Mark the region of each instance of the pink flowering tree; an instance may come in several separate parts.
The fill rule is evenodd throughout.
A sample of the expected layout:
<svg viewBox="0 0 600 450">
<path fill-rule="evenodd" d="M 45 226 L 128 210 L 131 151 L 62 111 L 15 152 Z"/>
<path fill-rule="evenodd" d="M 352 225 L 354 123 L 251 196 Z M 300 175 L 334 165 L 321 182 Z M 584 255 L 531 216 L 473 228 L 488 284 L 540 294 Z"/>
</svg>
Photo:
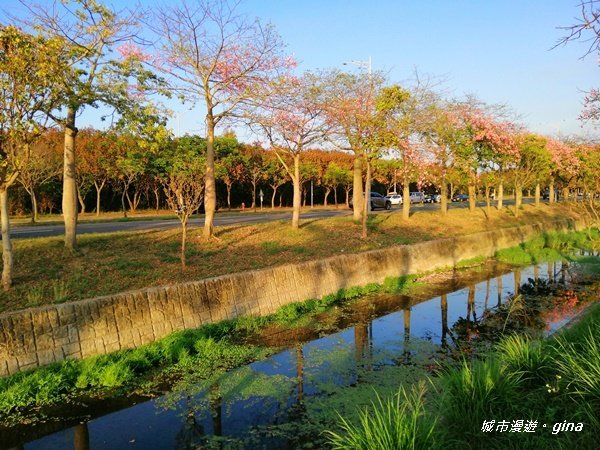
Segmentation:
<svg viewBox="0 0 600 450">
<path fill-rule="evenodd" d="M 584 98 L 584 108 L 579 118 L 585 122 L 591 121 L 600 122 L 600 89 L 591 89 Z"/>
<path fill-rule="evenodd" d="M 323 139 L 327 132 L 328 126 L 324 119 L 324 112 L 323 89 L 320 76 L 311 73 L 306 73 L 299 77 L 293 76 L 282 76 L 262 89 L 262 99 L 257 106 L 248 110 L 246 114 L 251 126 L 257 128 L 260 133 L 268 139 L 275 154 L 291 179 L 293 186 L 293 201 L 292 228 L 299 229 L 302 181 L 301 164 L 301 155 L 307 148 Z"/>
<path fill-rule="evenodd" d="M 553 203 L 555 199 L 555 185 L 557 182 L 561 184 L 563 192 L 562 194 L 564 201 L 568 201 L 571 181 L 575 179 L 580 165 L 580 161 L 574 147 L 556 139 L 548 138 L 546 147 L 551 156 L 552 166 L 549 187 L 549 202 Z"/>
<path fill-rule="evenodd" d="M 451 110 L 451 118 L 453 132 L 449 136 L 453 146 L 455 161 L 467 178 L 469 197 L 469 207 L 470 211 L 475 211 L 477 175 L 478 170 L 495 170 L 499 172 L 498 181 L 498 209 L 502 209 L 503 197 L 503 182 L 502 171 L 508 167 L 515 164 L 519 156 L 519 149 L 514 139 L 515 125 L 509 122 L 496 121 L 492 116 L 481 108 L 470 104 L 463 103 L 454 106 Z"/>
<path fill-rule="evenodd" d="M 190 0 L 157 10 L 153 19 L 153 28 L 158 37 L 155 54 L 149 62 L 166 76 L 170 84 L 169 89 L 185 101 L 203 104 L 204 118 L 199 120 L 201 127 L 206 126 L 206 162 L 204 200 L 205 212 L 204 237 L 212 237 L 216 204 L 215 175 L 215 128 L 225 119 L 237 117 L 243 106 L 253 101 L 256 95 L 279 74 L 295 66 L 295 62 L 284 54 L 284 44 L 272 26 L 264 26 L 257 20 L 252 20 L 236 13 L 237 2 L 231 3 L 226 0 Z"/>
<path fill-rule="evenodd" d="M 377 117 L 377 110 L 376 99 L 383 85 L 383 78 L 376 74 L 363 74 L 354 75 L 336 71 L 327 74 L 326 81 L 325 111 L 326 120 L 330 127 L 329 134 L 330 139 L 339 148 L 353 153 L 353 216 L 356 221 L 363 219 L 363 235 L 366 235 L 366 215 L 368 204 L 363 198 L 370 198 L 371 162 L 381 149 L 377 140 L 381 132 L 381 122 Z M 366 171 L 366 177 L 365 190 L 363 190 L 363 175 Z"/>
</svg>

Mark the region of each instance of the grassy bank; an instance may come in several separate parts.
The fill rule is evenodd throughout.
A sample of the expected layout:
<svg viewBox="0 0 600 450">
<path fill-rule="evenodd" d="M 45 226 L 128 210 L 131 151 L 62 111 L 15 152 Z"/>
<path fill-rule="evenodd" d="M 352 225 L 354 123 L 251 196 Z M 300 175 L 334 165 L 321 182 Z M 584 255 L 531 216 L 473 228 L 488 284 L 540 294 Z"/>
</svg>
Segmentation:
<svg viewBox="0 0 600 450">
<path fill-rule="evenodd" d="M 378 398 L 370 407 L 363 409 L 355 420 L 340 419 L 338 428 L 329 432 L 329 444 L 336 449 L 462 449 L 466 448 L 513 449 L 597 449 L 600 421 L 600 304 L 596 304 L 587 311 L 584 318 L 553 337 L 542 340 L 534 340 L 514 335 L 506 337 L 482 358 L 462 361 L 459 365 L 447 366 L 426 383 L 414 384 L 411 389 L 401 388 L 395 396 L 383 399 Z"/>
<path fill-rule="evenodd" d="M 493 211 L 488 217 L 482 208 L 471 214 L 465 209 L 452 209 L 444 218 L 436 212 L 423 211 L 416 207 L 410 220 L 402 220 L 400 213 L 373 215 L 369 220 L 370 237 L 366 240 L 360 239 L 362 225 L 354 223 L 350 217 L 305 220 L 299 230 L 292 230 L 288 221 L 218 228 L 215 239 L 203 240 L 200 229 L 193 229 L 189 232 L 186 268 L 181 268 L 179 257 L 180 230 L 119 233 L 80 236 L 78 253 L 74 255 L 64 250 L 62 237 L 15 240 L 14 288 L 10 291 L 0 293 L 0 312 L 100 296 L 145 287 L 170 284 L 259 268 L 381 248 L 385 247 L 532 223 L 580 217 L 579 206 L 559 205 L 526 206 L 518 220 L 509 210 Z"/>
<path fill-rule="evenodd" d="M 272 353 L 277 349 L 247 344 L 249 338 L 268 327 L 275 326 L 284 329 L 306 326 L 311 323 L 320 327 L 321 314 L 345 302 L 372 293 L 400 293 L 418 295 L 419 291 L 427 291 L 428 286 L 421 284 L 437 274 L 434 272 L 387 280 L 382 284 L 371 284 L 361 287 L 352 287 L 324 297 L 286 305 L 273 314 L 265 317 L 243 317 L 205 326 L 197 330 L 179 332 L 157 342 L 132 350 L 127 350 L 83 360 L 70 360 L 30 372 L 21 373 L 0 380 L 0 423 L 15 423 L 31 416 L 32 408 L 58 403 L 83 394 L 99 397 L 113 397 L 135 390 L 153 393 L 153 388 L 163 379 L 184 375 L 192 366 L 195 374 L 211 374 L 244 364 Z M 508 249 L 503 255 L 521 254 L 521 249 L 532 258 L 548 252 L 547 244 L 551 245 L 558 256 L 563 252 L 571 252 L 573 247 L 584 248 L 600 237 L 600 233 L 596 230 L 591 232 L 566 233 L 551 233 L 513 249 Z M 472 267 L 483 263 L 484 259 L 478 258 L 457 265 L 465 267 Z"/>
</svg>

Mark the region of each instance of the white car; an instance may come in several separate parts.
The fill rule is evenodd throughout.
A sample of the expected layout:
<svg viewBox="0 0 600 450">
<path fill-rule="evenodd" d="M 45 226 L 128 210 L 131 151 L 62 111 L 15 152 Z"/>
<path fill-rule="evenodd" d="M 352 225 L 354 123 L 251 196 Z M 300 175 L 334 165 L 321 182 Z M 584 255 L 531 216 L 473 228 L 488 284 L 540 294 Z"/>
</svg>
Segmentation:
<svg viewBox="0 0 600 450">
<path fill-rule="evenodd" d="M 398 194 L 390 194 L 388 196 L 392 205 L 401 205 L 403 204 L 403 200 L 402 195 Z"/>
<path fill-rule="evenodd" d="M 424 193 L 420 192 L 411 192 L 410 195 L 410 203 L 424 203 L 425 199 L 425 197 Z"/>
</svg>

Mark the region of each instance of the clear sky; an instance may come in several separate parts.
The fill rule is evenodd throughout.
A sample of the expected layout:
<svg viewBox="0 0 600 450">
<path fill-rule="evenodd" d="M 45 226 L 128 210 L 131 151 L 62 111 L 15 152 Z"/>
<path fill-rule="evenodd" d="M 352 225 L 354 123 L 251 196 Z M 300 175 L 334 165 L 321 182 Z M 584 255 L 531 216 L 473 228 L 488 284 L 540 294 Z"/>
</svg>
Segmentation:
<svg viewBox="0 0 600 450">
<path fill-rule="evenodd" d="M 579 13 L 579 0 L 317 0 L 244 0 L 239 8 L 249 15 L 273 24 L 287 44 L 288 52 L 296 57 L 302 70 L 333 68 L 354 71 L 355 67 L 342 65 L 346 61 L 372 59 L 372 68 L 387 73 L 390 81 L 401 84 L 412 77 L 415 70 L 422 74 L 445 79 L 443 89 L 453 98 L 472 93 L 485 102 L 506 104 L 521 117 L 522 123 L 531 131 L 551 135 L 598 135 L 600 131 L 589 126 L 582 128 L 577 118 L 582 108 L 583 91 L 600 85 L 600 69 L 597 55 L 590 55 L 581 60 L 588 47 L 581 41 L 550 50 L 565 31 L 557 28 L 573 24 Z M 171 121 L 174 131 L 187 132 L 203 133 L 203 112 L 198 108 L 189 112 L 188 107 L 170 103 L 170 107 L 179 111 L 179 120 Z M 82 123 L 97 123 L 97 114 L 91 111 L 82 117 Z M 107 0 L 117 8 L 134 5 L 133 1 Z M 3 0 L 2 7 L 8 9 L 18 5 L 17 0 Z M 151 0 L 141 0 L 143 5 L 149 7 L 157 3 Z"/>
</svg>

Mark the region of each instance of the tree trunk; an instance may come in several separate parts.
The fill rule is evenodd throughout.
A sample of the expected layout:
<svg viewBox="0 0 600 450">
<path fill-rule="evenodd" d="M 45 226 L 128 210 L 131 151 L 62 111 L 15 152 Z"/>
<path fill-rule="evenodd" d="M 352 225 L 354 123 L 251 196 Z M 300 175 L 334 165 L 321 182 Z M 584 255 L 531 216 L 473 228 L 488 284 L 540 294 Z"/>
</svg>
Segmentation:
<svg viewBox="0 0 600 450">
<path fill-rule="evenodd" d="M 326 207 L 328 203 L 328 197 L 331 191 L 331 187 L 327 187 L 325 191 L 324 202 L 324 206 Z"/>
<path fill-rule="evenodd" d="M 81 196 L 80 191 L 81 190 L 77 189 L 77 196 L 81 211 L 81 215 L 85 213 L 85 201 L 83 197 Z"/>
<path fill-rule="evenodd" d="M 30 194 L 32 206 L 32 215 L 31 219 L 32 223 L 34 223 L 38 222 L 38 212 L 37 199 L 34 188 L 32 186 Z"/>
<path fill-rule="evenodd" d="M 155 187 L 157 188 L 153 188 L 153 192 L 155 197 L 155 204 L 156 214 L 159 214 L 160 200 L 160 192 L 159 188 Z"/>
<path fill-rule="evenodd" d="M 253 177 L 251 181 L 252 187 L 252 199 L 251 210 L 252 208 L 255 212 L 256 210 L 256 195 L 257 179 L 255 175 L 253 175 Z"/>
<path fill-rule="evenodd" d="M 535 205 L 537 208 L 540 204 L 540 191 L 541 191 L 540 187 L 540 183 L 538 182 L 535 187 Z"/>
<path fill-rule="evenodd" d="M 334 194 L 334 200 L 336 209 L 338 208 L 338 204 L 337 189 L 337 185 L 336 188 L 333 190 Z"/>
<path fill-rule="evenodd" d="M 407 183 L 405 178 L 403 186 L 403 196 L 402 215 L 403 219 L 407 220 L 410 216 L 410 188 L 409 183 Z"/>
<path fill-rule="evenodd" d="M 469 184 L 468 186 L 469 206 L 469 210 L 470 212 L 474 212 L 476 208 L 476 192 L 475 185 L 473 184 Z"/>
<path fill-rule="evenodd" d="M 277 185 L 271 185 L 271 187 L 273 190 L 271 202 L 271 209 L 275 209 L 275 201 L 277 190 Z"/>
<path fill-rule="evenodd" d="M 206 164 L 204 202 L 205 210 L 205 217 L 203 234 L 206 239 L 212 237 L 214 230 L 214 218 L 216 207 L 216 191 L 214 165 L 215 154 L 214 147 L 214 140 L 215 124 L 212 109 L 212 105 L 208 105 L 206 118 L 207 130 L 207 135 Z"/>
<path fill-rule="evenodd" d="M 353 180 L 353 218 L 356 222 L 361 219 L 363 211 L 363 194 L 362 177 L 363 167 L 362 169 L 363 161 L 363 156 L 360 154 L 356 154 L 354 159 Z"/>
<path fill-rule="evenodd" d="M 226 183 L 227 195 L 227 199 L 228 211 L 231 211 L 231 195 L 232 183 Z"/>
<path fill-rule="evenodd" d="M 502 210 L 503 206 L 503 201 L 504 193 L 503 184 L 501 181 L 498 185 L 497 200 L 497 208 L 500 212 Z"/>
<path fill-rule="evenodd" d="M 186 217 L 181 220 L 182 231 L 181 242 L 181 252 L 180 256 L 182 267 L 183 268 L 187 267 L 186 266 L 186 246 L 187 228 L 187 224 L 188 218 Z"/>
<path fill-rule="evenodd" d="M 346 207 L 349 207 L 349 195 L 350 189 L 347 185 L 345 188 L 345 201 Z"/>
<path fill-rule="evenodd" d="M 3 289 L 6 291 L 10 290 L 12 284 L 13 262 L 13 258 L 12 245 L 10 235 L 10 223 L 8 203 L 8 191 L 5 187 L 0 190 L 0 217 L 1 225 L 2 247 L 3 251 L 2 256 L 3 263 L 2 278 Z"/>
<path fill-rule="evenodd" d="M 491 214 L 491 210 L 490 191 L 490 187 L 486 185 L 485 190 L 486 205 L 487 217 L 489 221 L 489 219 Z"/>
<path fill-rule="evenodd" d="M 443 180 L 441 185 L 440 188 L 440 211 L 442 215 L 446 215 L 448 210 L 448 203 L 447 188 L 447 184 L 445 180 Z"/>
<path fill-rule="evenodd" d="M 97 195 L 96 202 L 96 217 L 100 216 L 101 201 L 101 192 L 105 184 L 106 180 L 103 180 L 101 184 L 98 184 L 96 180 L 94 180 L 94 184 L 96 191 Z"/>
<path fill-rule="evenodd" d="M 522 203 L 522 198 L 523 194 L 522 187 L 519 185 L 515 185 L 515 217 L 519 217 L 520 208 Z"/>
<path fill-rule="evenodd" d="M 549 204 L 553 204 L 555 201 L 555 196 L 554 181 L 552 180 L 549 185 Z"/>
<path fill-rule="evenodd" d="M 299 152 L 293 154 L 294 170 L 294 175 L 292 179 L 293 185 L 293 203 L 292 226 L 293 229 L 298 229 L 299 227 L 301 197 L 300 174 L 300 156 Z"/>
<path fill-rule="evenodd" d="M 62 205 L 62 210 L 65 228 L 65 247 L 71 251 L 75 249 L 76 245 L 78 205 L 76 177 L 76 136 L 78 131 L 75 125 L 76 115 L 76 109 L 70 106 L 67 111 L 67 117 L 64 129 L 65 133 L 64 146 L 63 188 Z"/>
<path fill-rule="evenodd" d="M 123 217 L 127 218 L 127 212 L 125 200 L 126 195 L 129 185 L 129 183 L 124 183 L 123 192 L 121 198 L 122 207 Z"/>
<path fill-rule="evenodd" d="M 569 202 L 569 189 L 568 187 L 564 187 L 563 190 L 563 195 L 562 193 L 563 198 L 563 202 Z"/>
<path fill-rule="evenodd" d="M 368 213 L 370 210 L 370 202 L 371 180 L 371 174 L 370 161 L 366 158 L 366 170 L 365 193 L 365 197 L 364 206 L 362 220 L 362 233 L 361 235 L 362 239 L 366 239 L 368 234 L 367 225 Z"/>
</svg>

